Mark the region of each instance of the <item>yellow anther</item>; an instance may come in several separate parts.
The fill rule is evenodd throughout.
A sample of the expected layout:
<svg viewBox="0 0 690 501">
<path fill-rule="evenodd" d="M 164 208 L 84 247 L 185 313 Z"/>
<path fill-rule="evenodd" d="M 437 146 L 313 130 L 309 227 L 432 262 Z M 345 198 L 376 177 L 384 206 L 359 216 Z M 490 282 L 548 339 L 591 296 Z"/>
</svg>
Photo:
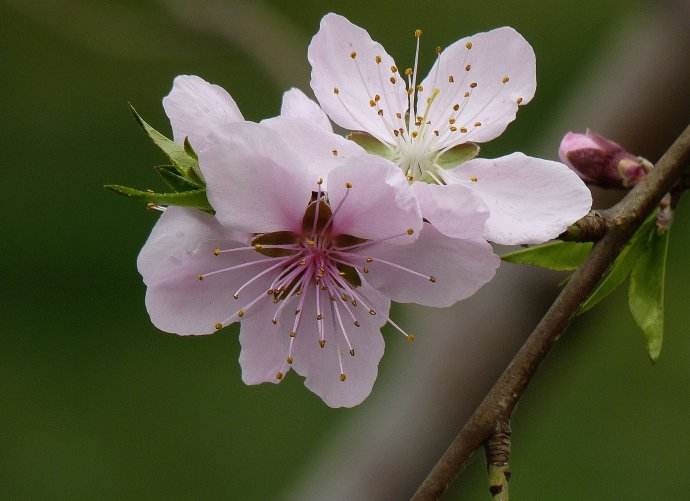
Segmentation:
<svg viewBox="0 0 690 501">
<path fill-rule="evenodd" d="M 359 321 L 355 320 L 354 322 L 353 320 L 353 324 L 357 327 L 360 327 L 360 325 Z"/>
<path fill-rule="evenodd" d="M 390 68 L 390 70 L 392 73 L 396 73 L 398 70 L 396 66 L 394 65 L 393 64 Z"/>
<path fill-rule="evenodd" d="M 523 97 L 519 97 L 517 100 L 517 104 L 520 105 L 523 101 Z"/>
<path fill-rule="evenodd" d="M 467 49 L 471 49 L 473 45 L 471 41 L 468 41 L 465 45 L 465 46 Z"/>
<path fill-rule="evenodd" d="M 417 92 L 418 92 L 422 93 L 424 89 L 423 86 L 424 85 L 418 84 L 416 88 Z"/>
<path fill-rule="evenodd" d="M 457 121 L 453 118 L 451 118 L 447 121 L 449 121 L 449 125 L 450 123 L 451 125 L 455 123 Z"/>
<path fill-rule="evenodd" d="M 367 257 L 366 260 L 367 263 L 369 263 L 373 262 L 373 258 L 371 257 Z"/>
<path fill-rule="evenodd" d="M 439 136 L 439 131 L 437 130 L 435 130 L 433 131 L 436 136 Z"/>
<path fill-rule="evenodd" d="M 294 331 L 289 331 L 289 337 L 293 338 L 295 337 L 297 333 Z"/>
<path fill-rule="evenodd" d="M 288 364 L 292 364 L 294 360 L 292 356 L 288 356 L 286 360 Z"/>
<path fill-rule="evenodd" d="M 376 94 L 374 97 L 374 101 L 377 102 L 381 99 L 380 95 Z"/>
<path fill-rule="evenodd" d="M 453 109 L 454 111 L 458 111 L 460 107 L 460 105 L 456 103 L 453 107 Z"/>
<path fill-rule="evenodd" d="M 335 95 L 339 94 L 340 91 L 338 87 L 334 87 L 333 91 Z"/>
<path fill-rule="evenodd" d="M 376 103 L 373 99 L 369 101 L 370 108 L 371 107 L 375 107 L 376 105 Z"/>
<path fill-rule="evenodd" d="M 350 56 L 353 60 L 356 59 L 357 55 L 357 52 L 354 51 L 350 53 Z"/>
<path fill-rule="evenodd" d="M 483 124 L 482 123 L 478 121 L 474 123 L 474 124 L 475 127 L 479 127 Z"/>
<path fill-rule="evenodd" d="M 254 244 L 254 248 L 257 250 L 261 250 L 263 247 L 262 245 L 257 243 L 258 244 Z"/>
<path fill-rule="evenodd" d="M 326 342 L 325 340 L 319 340 L 319 345 L 321 349 L 325 348 Z"/>
<path fill-rule="evenodd" d="M 414 229 L 410 228 L 409 227 L 406 231 L 407 235 L 411 235 L 410 236 L 414 234 Z"/>
<path fill-rule="evenodd" d="M 467 64 L 465 67 L 466 72 L 467 71 L 470 71 L 471 69 L 471 64 Z"/>
<path fill-rule="evenodd" d="M 389 81 L 393 84 L 397 83 L 396 82 L 396 78 L 394 77 L 390 77 Z"/>
<path fill-rule="evenodd" d="M 436 283 L 437 281 L 436 277 L 434 276 L 429 276 L 428 278 L 431 283 Z"/>
<path fill-rule="evenodd" d="M 376 311 L 373 309 L 369 309 L 368 313 L 373 316 L 376 315 Z"/>
<path fill-rule="evenodd" d="M 411 76 L 413 72 L 413 69 L 410 67 L 409 67 L 405 69 L 404 74 L 407 76 Z"/>
<path fill-rule="evenodd" d="M 320 177 L 317 182 L 317 185 L 322 185 L 324 180 L 322 180 L 324 179 Z"/>
<path fill-rule="evenodd" d="M 311 239 L 305 239 L 304 242 L 309 246 L 314 246 L 316 244 L 315 240 Z"/>
<path fill-rule="evenodd" d="M 338 151 L 337 149 L 333 149 L 331 152 L 333 156 L 337 156 L 338 155 Z"/>
<path fill-rule="evenodd" d="M 345 187 L 348 189 L 351 189 L 353 187 L 352 183 L 348 181 L 348 182 L 345 183 Z"/>
<path fill-rule="evenodd" d="M 471 182 L 477 182 L 478 180 L 479 179 L 475 176 L 470 176 L 470 178 L 469 178 Z"/>
<path fill-rule="evenodd" d="M 241 318 L 245 315 L 245 311 L 242 309 L 241 309 L 237 312 L 237 316 L 240 318 Z"/>
<path fill-rule="evenodd" d="M 221 249 L 219 248 L 215 248 L 213 252 L 213 253 L 215 256 L 219 256 L 221 253 Z"/>
<path fill-rule="evenodd" d="M 410 175 L 408 175 L 407 178 L 408 181 L 410 182 L 414 181 L 414 176 Z"/>
<path fill-rule="evenodd" d="M 470 96 L 470 93 L 469 92 L 465 92 L 464 95 L 465 99 L 466 98 Z"/>
<path fill-rule="evenodd" d="M 277 325 L 278 322 L 277 319 L 273 318 L 275 319 L 272 319 L 272 323 L 275 325 Z"/>
<path fill-rule="evenodd" d="M 502 78 L 502 83 L 505 84 L 510 80 L 508 76 L 507 75 Z"/>
<path fill-rule="evenodd" d="M 460 127 L 460 132 L 463 133 L 467 133 L 468 129 L 467 131 L 467 128 L 463 127 L 461 129 Z"/>
<path fill-rule="evenodd" d="M 377 113 L 379 116 L 383 116 L 384 112 L 383 109 L 379 109 L 377 112 Z"/>
<path fill-rule="evenodd" d="M 470 88 L 476 88 L 478 84 L 476 83 L 478 82 L 473 82 L 469 84 Z"/>
<path fill-rule="evenodd" d="M 418 136 L 418 132 L 417 131 L 413 131 L 411 134 L 412 139 L 413 138 L 416 138 Z"/>
<path fill-rule="evenodd" d="M 345 373 L 341 373 L 340 376 L 340 380 L 341 382 L 345 382 L 347 378 L 347 375 Z"/>
<path fill-rule="evenodd" d="M 323 315 L 321 314 L 317 314 L 316 318 L 317 320 L 321 320 L 323 319 Z"/>
<path fill-rule="evenodd" d="M 420 38 L 422 34 L 423 33 L 421 29 L 416 29 L 414 33 L 415 38 Z"/>
<path fill-rule="evenodd" d="M 448 79 L 449 83 L 454 83 L 454 77 L 453 75 L 449 75 Z"/>
<path fill-rule="evenodd" d="M 214 327 L 215 327 L 215 330 L 219 330 L 223 328 L 223 324 L 221 323 L 216 323 Z"/>
<path fill-rule="evenodd" d="M 406 339 L 407 339 L 407 341 L 411 343 L 414 342 L 415 338 L 415 336 L 413 335 L 408 335 Z"/>
<path fill-rule="evenodd" d="M 440 46 L 436 46 L 435 49 L 436 54 L 439 55 L 442 51 L 442 47 Z"/>
<path fill-rule="evenodd" d="M 279 371 L 279 372 L 276 373 L 276 379 L 280 381 L 281 380 L 283 379 L 284 375 L 283 373 Z"/>
<path fill-rule="evenodd" d="M 378 65 L 379 64 L 383 61 L 382 60 L 381 56 L 377 55 L 376 57 L 375 55 L 375 61 Z"/>
<path fill-rule="evenodd" d="M 396 115 L 397 118 L 400 119 L 402 118 L 402 116 L 400 112 L 397 112 Z"/>
<path fill-rule="evenodd" d="M 238 293 L 234 293 L 233 295 L 234 299 L 238 300 L 237 299 L 239 298 L 239 294 Z"/>
<path fill-rule="evenodd" d="M 350 355 L 354 357 L 355 355 L 355 351 L 354 349 L 350 349 L 349 352 Z"/>
<path fill-rule="evenodd" d="M 200 274 L 200 275 L 197 276 L 197 278 L 200 282 L 201 281 L 204 279 L 204 276 Z"/>
<path fill-rule="evenodd" d="M 457 131 L 457 127 L 453 126 L 452 126 L 449 128 L 451 132 L 455 132 Z"/>
</svg>

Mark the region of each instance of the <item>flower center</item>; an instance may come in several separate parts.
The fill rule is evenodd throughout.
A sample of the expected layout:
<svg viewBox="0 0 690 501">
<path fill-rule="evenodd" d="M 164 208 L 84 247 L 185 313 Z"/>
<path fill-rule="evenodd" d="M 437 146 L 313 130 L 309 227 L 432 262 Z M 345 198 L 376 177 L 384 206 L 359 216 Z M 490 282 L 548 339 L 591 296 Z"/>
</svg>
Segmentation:
<svg viewBox="0 0 690 501">
<path fill-rule="evenodd" d="M 248 260 L 240 264 L 199 275 L 198 280 L 254 265 L 262 265 L 263 269 L 253 276 L 236 290 L 233 297 L 238 300 L 243 290 L 263 277 L 273 277 L 268 287 L 229 317 L 214 326 L 219 329 L 244 317 L 248 311 L 261 301 L 271 297 L 276 306 L 271 321 L 275 327 L 286 318 L 280 315 L 289 304 L 296 304 L 295 314 L 288 332 L 290 339 L 285 365 L 275 375 L 280 380 L 294 360 L 294 340 L 305 321 L 303 313 L 306 297 L 315 302 L 316 321 L 319 347 L 325 348 L 327 340 L 325 317 L 329 314 L 334 331 L 329 334 L 336 344 L 340 381 L 346 381 L 345 365 L 341 355 L 341 345 L 353 358 L 356 354 L 347 325 L 348 317 L 357 329 L 363 316 L 377 314 L 371 302 L 361 290 L 362 281 L 361 274 L 369 273 L 371 264 L 377 263 L 434 283 L 437 279 L 393 262 L 366 255 L 367 248 L 378 242 L 413 234 L 412 228 L 402 234 L 372 240 L 335 232 L 333 226 L 335 217 L 348 200 L 353 184 L 346 183 L 347 191 L 336 207 L 332 208 L 326 192 L 321 191 L 321 179 L 304 212 L 301 232 L 285 231 L 258 234 L 252 240 L 250 246 L 214 250 L 216 256 L 231 252 L 255 251 L 263 257 L 257 260 Z M 409 340 L 414 339 L 389 318 L 388 322 Z"/>
</svg>

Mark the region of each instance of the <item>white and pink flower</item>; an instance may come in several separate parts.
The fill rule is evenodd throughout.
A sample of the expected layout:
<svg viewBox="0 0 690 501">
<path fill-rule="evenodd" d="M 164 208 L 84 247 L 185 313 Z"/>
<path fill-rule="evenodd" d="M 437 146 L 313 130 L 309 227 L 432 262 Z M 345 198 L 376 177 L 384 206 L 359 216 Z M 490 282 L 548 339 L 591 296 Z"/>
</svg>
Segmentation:
<svg viewBox="0 0 690 501">
<path fill-rule="evenodd" d="M 385 346 L 379 330 L 387 323 L 408 336 L 389 316 L 390 300 L 442 307 L 470 296 L 492 277 L 500 261 L 482 236 L 487 213 L 479 210 L 479 203 L 467 203 L 453 212 L 463 238 L 448 238 L 422 219 L 418 198 L 398 167 L 386 159 L 365 153 L 358 145 L 321 127 L 290 116 L 321 115 L 317 106 L 296 90 L 286 93 L 282 116 L 259 123 L 244 122 L 229 95 L 194 77 L 178 77 L 165 106 L 177 139 L 189 136 L 197 153 L 215 215 L 179 207 L 169 207 L 160 218 L 140 254 L 137 265 L 147 287 L 146 306 L 154 324 L 162 330 L 182 335 L 210 334 L 239 320 L 242 376 L 246 384 L 281 381 L 292 367 L 305 378 L 305 385 L 332 407 L 357 405 L 370 393 Z"/>
<path fill-rule="evenodd" d="M 311 86 L 322 108 L 335 123 L 347 129 L 367 133 L 380 143 L 378 153 L 396 162 L 410 182 L 423 181 L 431 185 L 414 184 L 415 191 L 421 192 L 420 201 L 424 216 L 448 236 L 457 236 L 458 224 L 447 224 L 448 218 L 466 202 L 461 195 L 471 190 L 489 209 L 485 235 L 488 240 L 504 244 L 538 243 L 554 238 L 570 224 L 586 214 L 592 205 L 590 192 L 574 173 L 562 164 L 517 153 L 496 159 L 473 159 L 460 163 L 479 152 L 472 144 L 488 141 L 500 135 L 515 118 L 519 106 L 528 104 L 536 90 L 535 55 L 529 43 L 511 27 L 504 27 L 460 39 L 443 50 L 437 49 L 437 59 L 427 77 L 420 83 L 417 72 L 421 31 L 416 30 L 417 48 L 413 67 L 402 72 L 380 44 L 372 40 L 367 32 L 341 16 L 330 13 L 322 19 L 320 29 L 311 42 L 308 55 L 312 68 Z M 465 187 L 466 191 L 451 190 L 452 185 Z"/>
</svg>

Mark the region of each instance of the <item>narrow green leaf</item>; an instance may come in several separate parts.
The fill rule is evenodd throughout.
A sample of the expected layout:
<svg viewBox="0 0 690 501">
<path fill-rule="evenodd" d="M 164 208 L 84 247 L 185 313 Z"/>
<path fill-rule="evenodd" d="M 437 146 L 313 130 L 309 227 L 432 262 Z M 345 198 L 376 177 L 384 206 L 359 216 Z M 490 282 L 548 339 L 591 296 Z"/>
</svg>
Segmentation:
<svg viewBox="0 0 690 501">
<path fill-rule="evenodd" d="M 659 234 L 653 230 L 648 248 L 637 261 L 631 273 L 629 292 L 629 307 L 635 321 L 642 330 L 646 338 L 648 354 L 652 361 L 656 361 L 660 354 L 662 346 L 664 326 L 664 294 L 669 235 L 669 231 Z"/>
<path fill-rule="evenodd" d="M 655 231 L 655 216 L 653 213 L 641 226 L 621 252 L 609 269 L 594 291 L 580 307 L 577 314 L 582 314 L 595 306 L 604 299 L 626 280 L 637 260 L 645 250 L 649 237 L 651 231 Z"/>
<path fill-rule="evenodd" d="M 392 150 L 385 144 L 381 142 L 373 136 L 364 132 L 350 132 L 346 137 L 356 143 L 369 153 L 383 157 L 388 159 L 392 158 L 393 154 Z"/>
<path fill-rule="evenodd" d="M 479 154 L 480 148 L 477 144 L 469 142 L 457 145 L 445 152 L 437 158 L 436 162 L 443 168 L 448 169 L 453 168 L 465 162 L 474 158 Z"/>
<path fill-rule="evenodd" d="M 199 167 L 197 160 L 188 154 L 183 145 L 179 145 L 162 134 L 149 125 L 137 112 L 130 103 L 130 108 L 136 120 L 155 144 L 162 150 L 182 176 L 189 178 L 196 175 L 194 170 Z"/>
<path fill-rule="evenodd" d="M 174 166 L 166 165 L 159 166 L 155 166 L 154 169 L 161 177 L 165 183 L 167 185 L 176 192 L 183 192 L 193 190 L 197 190 L 203 187 L 203 186 L 189 179 L 180 176 Z"/>
<path fill-rule="evenodd" d="M 150 191 L 144 191 L 129 187 L 118 185 L 106 185 L 105 188 L 109 189 L 119 194 L 132 198 L 138 199 L 157 204 L 172 205 L 202 209 L 208 212 L 214 212 L 207 199 L 205 189 L 200 189 L 174 193 L 158 193 Z"/>
<path fill-rule="evenodd" d="M 573 271 L 585 261 L 592 247 L 592 242 L 569 242 L 556 240 L 545 244 L 533 246 L 515 251 L 501 256 L 502 260 L 513 263 L 531 265 L 558 271 Z"/>
</svg>

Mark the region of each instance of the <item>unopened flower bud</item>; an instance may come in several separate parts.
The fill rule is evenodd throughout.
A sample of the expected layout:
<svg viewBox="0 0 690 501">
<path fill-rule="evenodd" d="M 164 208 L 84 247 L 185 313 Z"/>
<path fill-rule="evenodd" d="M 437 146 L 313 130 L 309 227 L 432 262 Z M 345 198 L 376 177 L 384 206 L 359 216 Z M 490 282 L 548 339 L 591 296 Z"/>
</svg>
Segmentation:
<svg viewBox="0 0 690 501">
<path fill-rule="evenodd" d="M 572 169 L 586 182 L 608 188 L 628 188 L 634 185 L 649 172 L 652 166 L 650 162 L 628 152 L 620 145 L 597 134 L 587 130 L 585 134 L 569 132 L 562 139 L 559 150 L 560 159 Z"/>
</svg>

